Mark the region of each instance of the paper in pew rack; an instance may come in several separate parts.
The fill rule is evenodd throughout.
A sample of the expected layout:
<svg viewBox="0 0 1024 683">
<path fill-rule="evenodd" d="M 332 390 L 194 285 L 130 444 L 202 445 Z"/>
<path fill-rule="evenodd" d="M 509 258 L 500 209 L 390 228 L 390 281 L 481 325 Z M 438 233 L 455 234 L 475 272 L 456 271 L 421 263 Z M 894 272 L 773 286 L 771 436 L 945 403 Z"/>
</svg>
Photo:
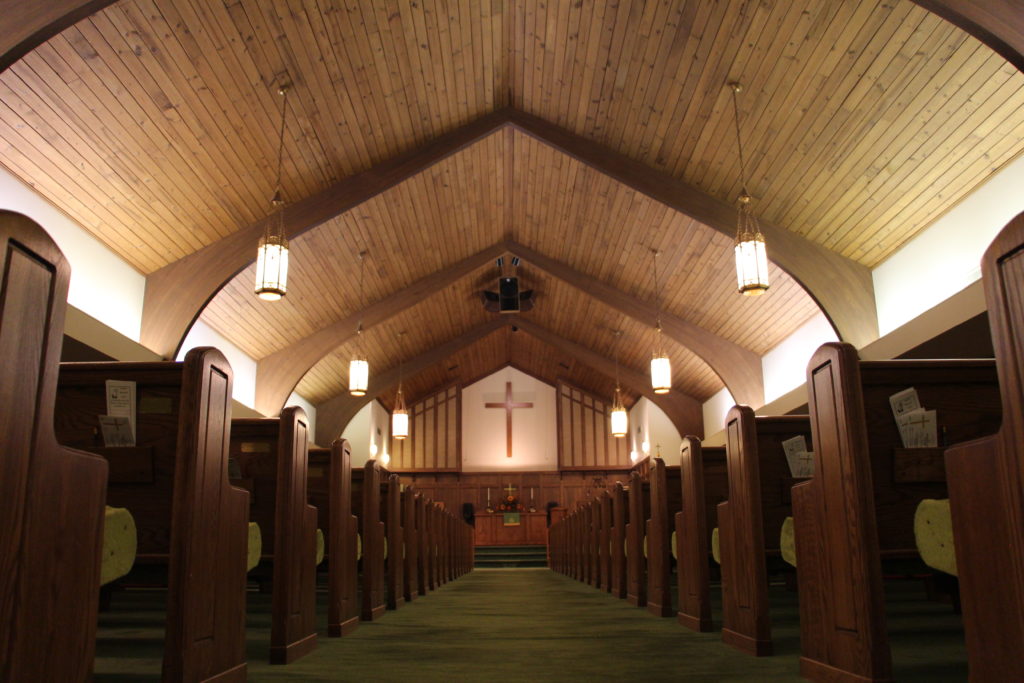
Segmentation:
<svg viewBox="0 0 1024 683">
<path fill-rule="evenodd" d="M 894 416 L 897 420 L 903 415 L 922 408 L 915 388 L 911 387 L 890 396 L 889 400 Z"/>
<path fill-rule="evenodd" d="M 135 439 L 129 423 L 129 418 L 116 416 L 102 415 L 99 418 L 102 435 L 105 447 L 131 447 L 135 446 Z"/>
<path fill-rule="evenodd" d="M 131 381 L 105 380 L 107 414 L 100 417 L 101 426 L 104 430 L 104 439 L 106 443 L 107 430 L 116 428 L 119 435 L 115 438 L 119 441 L 116 446 L 136 446 L 136 383 Z M 130 436 L 129 443 L 125 443 L 121 431 L 124 427 L 118 423 L 108 421 L 104 429 L 104 418 L 125 418 L 127 422 L 127 429 Z M 116 445 L 107 442 L 107 446 Z"/>
<path fill-rule="evenodd" d="M 802 435 L 798 435 L 782 442 L 782 444 L 792 477 L 797 478 L 809 478 L 813 477 L 814 471 L 813 452 L 807 451 L 806 438 Z"/>
<path fill-rule="evenodd" d="M 897 417 L 897 422 L 904 448 L 925 448 L 938 446 L 937 429 L 937 416 L 935 410 L 926 410 L 919 408 Z"/>
</svg>

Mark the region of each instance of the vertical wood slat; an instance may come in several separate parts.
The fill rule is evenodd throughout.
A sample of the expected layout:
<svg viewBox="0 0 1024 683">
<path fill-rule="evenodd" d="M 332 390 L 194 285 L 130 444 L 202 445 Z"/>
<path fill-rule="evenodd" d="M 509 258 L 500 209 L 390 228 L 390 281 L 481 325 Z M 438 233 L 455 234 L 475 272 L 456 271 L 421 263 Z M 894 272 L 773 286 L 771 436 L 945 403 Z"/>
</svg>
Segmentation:
<svg viewBox="0 0 1024 683">
<path fill-rule="evenodd" d="M 418 401 L 410 406 L 411 423 L 409 436 L 400 442 L 393 439 L 393 452 L 401 453 L 403 457 L 393 460 L 392 471 L 419 471 L 424 470 L 457 471 L 461 462 L 460 445 L 461 441 L 460 434 L 461 389 L 456 384 L 445 388 Z"/>
<path fill-rule="evenodd" d="M 560 469 L 631 467 L 625 439 L 612 437 L 607 429 L 610 422 L 610 403 L 560 381 L 557 392 L 559 399 L 557 414 L 558 426 L 558 460 Z"/>
</svg>

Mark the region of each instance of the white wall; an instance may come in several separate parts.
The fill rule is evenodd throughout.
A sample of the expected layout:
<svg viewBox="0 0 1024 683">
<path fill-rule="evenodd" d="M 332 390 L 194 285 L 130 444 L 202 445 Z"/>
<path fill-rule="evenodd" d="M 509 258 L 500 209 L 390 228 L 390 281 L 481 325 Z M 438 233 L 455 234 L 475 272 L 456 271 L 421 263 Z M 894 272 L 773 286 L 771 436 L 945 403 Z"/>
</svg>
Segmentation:
<svg viewBox="0 0 1024 683">
<path fill-rule="evenodd" d="M 682 437 L 666 414 L 655 404 L 645 397 L 641 397 L 629 412 L 630 425 L 630 449 L 638 454 L 638 460 L 648 455 L 655 458 L 659 453 L 668 465 L 677 465 Z"/>
<path fill-rule="evenodd" d="M 824 314 L 818 314 L 775 347 L 766 353 L 761 359 L 765 398 L 766 403 L 772 401 L 805 383 L 807 363 L 814 352 L 824 343 L 837 341 L 837 336 Z M 752 406 L 756 409 L 761 406 Z"/>
<path fill-rule="evenodd" d="M 188 351 L 194 348 L 202 346 L 212 346 L 221 351 L 230 364 L 233 372 L 233 398 L 244 405 L 254 408 L 257 362 L 239 348 L 201 321 L 196 321 L 188 333 L 179 352 L 176 360 L 182 360 Z"/>
<path fill-rule="evenodd" d="M 0 208 L 22 213 L 40 224 L 56 242 L 71 265 L 71 275 L 68 303 L 134 341 L 139 341 L 145 286 L 145 277 L 27 186 L 0 165 Z"/>
<path fill-rule="evenodd" d="M 342 437 L 348 440 L 351 448 L 351 463 L 353 468 L 362 467 L 369 459 L 376 458 L 383 462 L 390 436 L 390 416 L 387 410 L 377 401 L 373 400 L 363 407 L 352 419 L 345 428 Z"/>
<path fill-rule="evenodd" d="M 557 471 L 557 421 L 555 388 L 511 367 L 507 367 L 462 389 L 462 455 L 463 471 Z M 506 413 L 504 409 L 484 408 L 486 402 L 505 402 L 506 381 L 512 383 L 513 402 L 533 402 L 533 407 L 512 410 L 512 458 L 506 456 Z"/>
<path fill-rule="evenodd" d="M 1024 156 L 1011 163 L 872 271 L 880 335 L 885 335 L 960 291 L 980 278 L 980 261 L 985 250 L 999 231 L 1015 216 L 1024 210 Z"/>
<path fill-rule="evenodd" d="M 702 404 L 703 414 L 704 434 L 701 441 L 706 442 L 714 435 L 723 430 L 726 416 L 728 412 L 736 403 L 734 398 L 727 388 L 723 388 Z"/>
</svg>

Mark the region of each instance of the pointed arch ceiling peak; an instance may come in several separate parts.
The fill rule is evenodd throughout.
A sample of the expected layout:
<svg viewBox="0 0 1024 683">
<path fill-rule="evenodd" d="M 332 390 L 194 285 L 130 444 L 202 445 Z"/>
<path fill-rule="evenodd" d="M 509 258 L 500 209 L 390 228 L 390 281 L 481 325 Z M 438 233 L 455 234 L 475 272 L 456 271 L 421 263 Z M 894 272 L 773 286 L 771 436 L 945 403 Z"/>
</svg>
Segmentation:
<svg viewBox="0 0 1024 683">
<path fill-rule="evenodd" d="M 607 358 L 591 349 L 566 339 L 540 325 L 516 315 L 506 315 L 476 327 L 468 333 L 433 348 L 406 362 L 403 371 L 406 377 L 410 377 L 446 359 L 503 327 L 513 326 L 546 344 L 578 360 L 586 366 L 607 374 L 614 372 Z M 347 424 L 364 406 L 380 395 L 394 389 L 399 380 L 399 367 L 394 367 L 371 378 L 369 390 L 365 396 L 357 398 L 342 393 L 317 405 L 317 443 L 328 443 L 341 434 Z M 636 394 L 647 397 L 664 411 L 681 434 L 703 434 L 703 416 L 701 402 L 678 391 L 663 396 L 654 394 L 645 374 L 633 370 L 620 368 L 620 377 L 623 387 Z"/>
</svg>

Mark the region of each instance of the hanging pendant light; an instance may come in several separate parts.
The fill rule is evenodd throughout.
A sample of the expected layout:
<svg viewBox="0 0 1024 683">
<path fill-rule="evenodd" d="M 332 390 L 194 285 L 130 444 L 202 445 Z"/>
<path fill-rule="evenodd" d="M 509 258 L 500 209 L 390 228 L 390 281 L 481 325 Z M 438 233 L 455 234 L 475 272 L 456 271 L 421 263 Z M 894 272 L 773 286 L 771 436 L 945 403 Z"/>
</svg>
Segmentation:
<svg viewBox="0 0 1024 683">
<path fill-rule="evenodd" d="M 289 250 L 284 225 L 284 202 L 282 198 L 281 185 L 284 134 L 287 109 L 287 87 L 283 86 L 277 91 L 283 98 L 278 154 L 276 191 L 272 199 L 272 205 L 276 215 L 266 221 L 265 231 L 259 242 L 254 293 L 261 299 L 268 301 L 278 301 L 286 294 Z"/>
<path fill-rule="evenodd" d="M 616 384 L 610 417 L 611 436 L 618 438 L 625 437 L 628 432 L 628 414 L 622 402 L 619 379 L 618 348 L 618 340 L 621 335 L 621 330 L 615 330 L 616 341 L 615 356 Z"/>
<path fill-rule="evenodd" d="M 362 348 L 362 320 L 357 325 L 356 338 L 356 349 L 350 362 L 349 375 L 349 391 L 351 396 L 360 397 L 366 394 L 368 387 L 369 368 L 367 360 Z M 366 251 L 361 251 L 358 256 L 360 261 L 359 300 L 360 310 L 364 310 L 363 291 L 364 272 Z"/>
<path fill-rule="evenodd" d="M 747 190 L 745 165 L 739 129 L 738 94 L 743 88 L 738 82 L 730 83 L 733 95 L 735 131 L 739 153 L 742 191 L 739 197 L 737 236 L 735 246 L 735 259 L 738 282 L 738 291 L 745 296 L 757 296 L 765 293 L 769 289 L 768 264 L 764 237 L 760 229 L 757 218 L 750 212 L 751 197 Z"/>
<path fill-rule="evenodd" d="M 659 254 L 658 250 L 652 249 L 653 259 L 653 270 L 655 293 L 655 299 L 657 319 L 655 328 L 656 332 L 655 344 L 651 362 L 651 380 L 654 393 L 659 394 L 669 393 L 671 386 L 671 364 L 664 347 L 660 317 L 660 292 L 658 284 L 657 258 Z"/>
<path fill-rule="evenodd" d="M 400 440 L 407 438 L 409 434 L 409 413 L 404 399 L 402 387 L 402 378 L 403 360 L 401 338 L 405 333 L 400 331 L 399 336 L 399 353 L 400 357 L 399 374 L 399 381 L 396 400 L 392 416 L 392 438 Z"/>
</svg>

